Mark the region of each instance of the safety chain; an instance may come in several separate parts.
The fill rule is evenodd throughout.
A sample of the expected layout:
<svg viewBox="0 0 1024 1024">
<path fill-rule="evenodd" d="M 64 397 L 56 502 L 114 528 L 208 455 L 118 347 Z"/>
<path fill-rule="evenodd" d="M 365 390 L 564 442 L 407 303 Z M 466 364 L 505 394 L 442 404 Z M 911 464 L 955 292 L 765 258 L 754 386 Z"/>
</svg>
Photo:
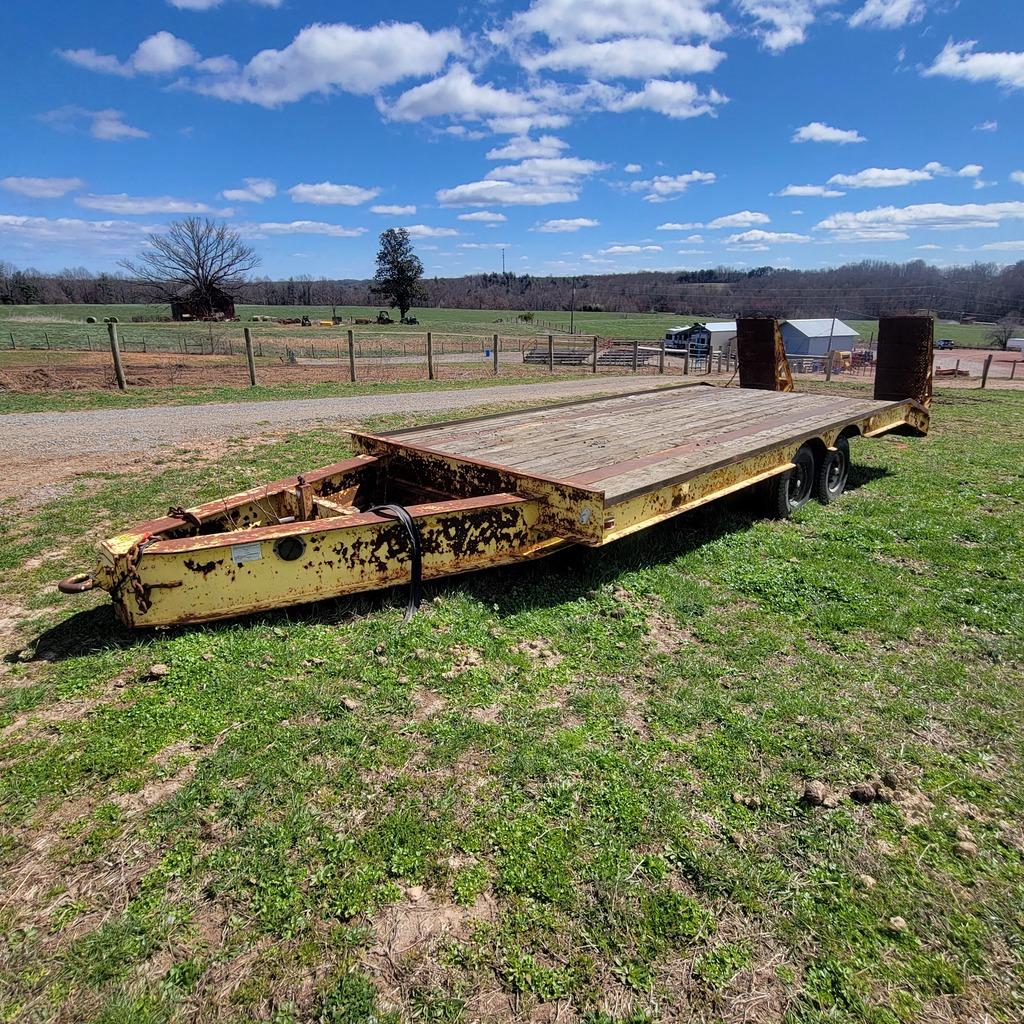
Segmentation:
<svg viewBox="0 0 1024 1024">
<path fill-rule="evenodd" d="M 200 518 L 193 513 L 180 506 L 171 506 L 168 511 L 168 516 L 181 519 L 197 529 L 202 525 Z"/>
<path fill-rule="evenodd" d="M 134 544 L 125 555 L 125 564 L 126 572 L 124 580 L 131 588 L 136 598 L 140 611 L 144 614 L 150 610 L 152 604 L 149 590 L 142 582 L 138 574 L 138 560 L 145 548 L 151 541 L 148 540 Z"/>
</svg>

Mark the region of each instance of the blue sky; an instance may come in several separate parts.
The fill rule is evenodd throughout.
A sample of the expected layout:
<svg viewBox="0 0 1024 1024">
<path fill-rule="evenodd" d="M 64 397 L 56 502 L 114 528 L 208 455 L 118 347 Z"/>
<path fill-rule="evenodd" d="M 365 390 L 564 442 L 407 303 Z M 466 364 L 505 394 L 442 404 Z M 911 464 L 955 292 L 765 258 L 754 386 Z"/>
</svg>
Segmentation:
<svg viewBox="0 0 1024 1024">
<path fill-rule="evenodd" d="M 201 212 L 226 218 L 258 249 L 267 276 L 370 276 L 378 232 L 389 226 L 409 226 L 430 276 L 500 269 L 502 246 L 509 269 L 541 274 L 758 265 L 817 267 L 870 258 L 952 263 L 1024 260 L 1024 20 L 1017 0 L 526 0 L 465 5 L 387 0 L 375 5 L 297 0 L 107 0 L 103 3 L 17 2 L 6 19 L 5 104 L 0 130 L 0 259 L 48 270 L 74 265 L 109 271 L 176 215 Z"/>
</svg>

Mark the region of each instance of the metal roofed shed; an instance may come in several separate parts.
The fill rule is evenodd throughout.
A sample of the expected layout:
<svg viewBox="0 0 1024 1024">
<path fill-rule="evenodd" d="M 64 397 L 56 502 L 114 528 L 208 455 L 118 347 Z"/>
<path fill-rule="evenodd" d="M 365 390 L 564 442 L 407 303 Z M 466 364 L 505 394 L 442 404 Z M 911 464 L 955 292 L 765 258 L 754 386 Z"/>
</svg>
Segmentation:
<svg viewBox="0 0 1024 1024">
<path fill-rule="evenodd" d="M 788 320 L 781 324 L 781 332 L 786 354 L 790 356 L 824 356 L 831 350 L 847 350 L 853 348 L 861 336 L 856 330 L 840 320 L 828 318 Z"/>
</svg>

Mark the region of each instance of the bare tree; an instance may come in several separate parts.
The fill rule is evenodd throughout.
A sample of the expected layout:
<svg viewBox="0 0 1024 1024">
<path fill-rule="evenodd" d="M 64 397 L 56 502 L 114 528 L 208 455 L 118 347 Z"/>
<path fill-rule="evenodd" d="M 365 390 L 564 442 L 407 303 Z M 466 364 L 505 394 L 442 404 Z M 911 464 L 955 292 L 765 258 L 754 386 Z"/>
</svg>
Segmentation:
<svg viewBox="0 0 1024 1024">
<path fill-rule="evenodd" d="M 203 218 L 191 217 L 170 224 L 167 233 L 150 235 L 148 248 L 140 254 L 137 261 L 123 260 L 120 265 L 138 281 L 146 285 L 158 299 L 169 301 L 186 292 L 202 315 L 214 313 L 216 293 L 241 285 L 247 274 L 260 264 L 260 258 L 251 247 L 243 243 L 239 234 L 225 224 Z"/>
<path fill-rule="evenodd" d="M 1007 318 L 1002 320 L 988 331 L 987 337 L 989 341 L 996 345 L 1002 350 L 1006 350 L 1009 340 L 1014 337 L 1017 329 L 1015 321 L 1011 318 Z"/>
</svg>

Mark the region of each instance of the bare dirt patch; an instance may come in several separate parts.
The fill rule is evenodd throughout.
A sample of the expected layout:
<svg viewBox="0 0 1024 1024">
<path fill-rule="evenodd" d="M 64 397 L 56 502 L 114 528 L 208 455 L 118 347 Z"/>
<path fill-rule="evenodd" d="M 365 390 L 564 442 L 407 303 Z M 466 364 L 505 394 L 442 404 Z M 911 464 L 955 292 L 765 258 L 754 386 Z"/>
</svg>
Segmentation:
<svg viewBox="0 0 1024 1024">
<path fill-rule="evenodd" d="M 470 937 L 476 928 L 493 922 L 497 915 L 497 905 L 491 896 L 481 895 L 472 906 L 463 907 L 446 901 L 418 886 L 406 888 L 403 900 L 381 910 L 372 922 L 374 943 L 362 956 L 387 1004 L 400 1006 L 414 989 L 430 990 L 438 987 L 446 974 L 435 953 L 438 946 Z M 507 1011 L 509 1005 L 502 999 L 503 1008 Z M 498 1018 L 509 1019 L 500 1013 Z"/>
<path fill-rule="evenodd" d="M 563 660 L 562 656 L 553 649 L 546 640 L 539 639 L 524 640 L 512 646 L 512 650 L 525 655 L 533 662 L 544 668 L 553 668 L 558 666 Z"/>
<path fill-rule="evenodd" d="M 249 381 L 244 355 L 181 355 L 173 353 L 121 353 L 128 386 L 199 388 L 224 387 L 247 388 Z M 43 394 L 61 391 L 116 391 L 117 385 L 108 352 L 61 352 L 59 361 L 47 359 L 44 353 L 29 363 L 7 364 L 0 371 L 0 391 Z M 260 384 L 270 386 L 293 383 L 348 383 L 348 359 L 308 364 L 293 364 L 280 357 L 259 360 L 257 373 Z M 411 356 L 408 362 L 367 357 L 357 359 L 357 377 L 360 382 L 420 380 L 427 378 L 425 355 L 418 362 Z M 466 379 L 493 374 L 490 360 L 438 361 L 437 374 L 441 379 Z M 519 376 L 530 370 L 515 353 L 509 353 L 500 371 Z"/>
</svg>

